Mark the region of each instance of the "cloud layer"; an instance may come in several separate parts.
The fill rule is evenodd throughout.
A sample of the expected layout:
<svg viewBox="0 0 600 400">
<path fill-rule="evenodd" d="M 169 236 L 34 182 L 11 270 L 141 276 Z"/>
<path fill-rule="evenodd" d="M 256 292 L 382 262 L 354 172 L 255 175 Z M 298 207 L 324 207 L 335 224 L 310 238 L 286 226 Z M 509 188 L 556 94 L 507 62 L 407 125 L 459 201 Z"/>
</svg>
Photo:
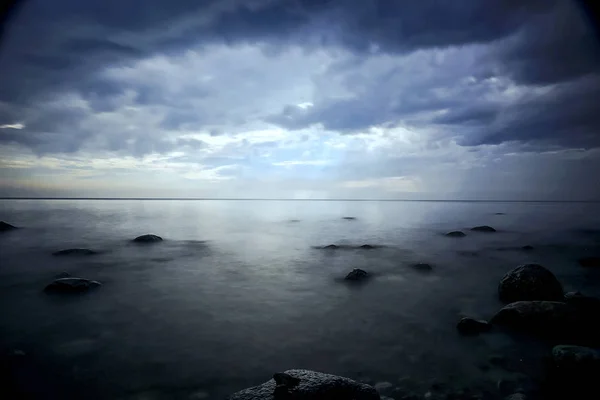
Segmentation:
<svg viewBox="0 0 600 400">
<path fill-rule="evenodd" d="M 210 186 L 209 192 L 233 197 L 254 187 L 258 196 L 276 186 L 275 197 L 312 193 L 316 196 L 355 196 L 404 197 L 408 192 L 461 193 L 476 180 L 478 192 L 500 196 L 530 196 L 550 190 L 549 197 L 576 192 L 586 198 L 600 195 L 587 184 L 586 168 L 597 165 L 600 121 L 594 102 L 600 94 L 600 47 L 592 16 L 581 3 L 569 0 L 486 1 L 468 0 L 457 2 L 421 1 L 213 0 L 56 1 L 28 0 L 15 9 L 3 30 L 0 45 L 0 152 L 4 159 L 2 193 L 61 191 L 75 195 L 94 186 L 99 194 L 116 182 L 142 181 L 136 191 L 149 193 L 150 182 L 159 170 L 174 190 L 183 187 L 188 195 L 198 194 L 197 181 Z M 569 191 L 559 189 L 548 176 L 550 169 L 568 172 Z M 61 182 L 42 190 L 39 175 L 61 176 Z M 504 194 L 489 179 L 502 177 Z M 522 183 L 522 176 L 546 183 L 538 185 Z M 522 169 L 538 170 L 524 176 Z"/>
</svg>

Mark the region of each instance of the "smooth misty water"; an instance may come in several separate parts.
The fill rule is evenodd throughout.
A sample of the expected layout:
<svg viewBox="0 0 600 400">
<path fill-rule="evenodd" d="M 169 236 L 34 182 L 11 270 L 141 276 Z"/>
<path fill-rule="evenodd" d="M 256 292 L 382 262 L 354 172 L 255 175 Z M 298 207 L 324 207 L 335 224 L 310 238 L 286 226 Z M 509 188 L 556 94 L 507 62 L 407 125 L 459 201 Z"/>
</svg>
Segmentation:
<svg viewBox="0 0 600 400">
<path fill-rule="evenodd" d="M 575 261 L 582 256 L 599 254 L 600 236 L 584 229 L 600 229 L 600 204 L 552 203 L 234 201 L 8 200 L 0 202 L 0 219 L 26 229 L 0 234 L 0 344 L 4 355 L 19 349 L 26 355 L 9 358 L 14 379 L 38 398 L 214 399 L 267 380 L 274 372 L 292 368 L 314 369 L 372 382 L 389 381 L 423 395 L 434 381 L 455 388 L 465 387 L 497 397 L 496 380 L 525 373 L 536 377 L 546 345 L 497 333 L 467 338 L 458 335 L 454 326 L 462 315 L 488 318 L 501 306 L 496 297 L 496 285 L 504 273 L 523 262 L 539 262 L 555 272 L 567 290 L 580 290 L 589 295 L 599 294 L 600 272 L 579 267 Z M 103 287 L 85 296 L 46 296 L 41 289 L 62 271 L 103 282 Z M 339 279 L 356 266 L 377 275 L 364 286 L 348 286 Z M 484 224 L 493 225 L 500 233 L 470 233 L 463 239 L 444 238 L 444 232 Z M 71 247 L 88 247 L 102 252 L 90 257 L 53 257 L 51 252 Z M 332 243 L 358 245 L 367 243 L 385 246 L 374 250 L 325 250 L 314 248 Z M 149 246 L 132 245 L 130 239 L 145 232 L 164 236 L 165 242 Z M 505 355 L 511 368 L 486 367 L 490 355 Z M 412 270 L 411 263 L 428 262 L 435 266 L 430 274 Z M 536 247 L 531 253 L 519 249 L 526 243 Z M 342 220 L 343 215 L 358 217 L 355 221 Z"/>
</svg>

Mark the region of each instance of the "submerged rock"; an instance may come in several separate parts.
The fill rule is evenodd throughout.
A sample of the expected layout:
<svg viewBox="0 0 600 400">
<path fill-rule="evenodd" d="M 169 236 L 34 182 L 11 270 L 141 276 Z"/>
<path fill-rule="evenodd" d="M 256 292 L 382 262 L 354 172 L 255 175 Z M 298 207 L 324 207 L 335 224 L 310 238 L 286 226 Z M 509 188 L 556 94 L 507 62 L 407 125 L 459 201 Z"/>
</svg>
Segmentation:
<svg viewBox="0 0 600 400">
<path fill-rule="evenodd" d="M 495 215 L 504 215 L 506 214 L 502 212 L 499 212 L 495 213 Z"/>
<path fill-rule="evenodd" d="M 339 246 L 334 244 L 329 244 L 331 245 L 324 246 L 323 249 L 339 249 Z"/>
<path fill-rule="evenodd" d="M 597 383 L 600 372 L 600 351 L 591 348 L 571 345 L 558 345 L 553 348 L 551 358 L 551 364 L 549 367 L 547 381 L 549 385 L 549 392 L 553 398 L 585 398 L 587 399 L 600 398 L 600 387 Z"/>
<path fill-rule="evenodd" d="M 18 229 L 17 227 L 10 224 L 4 221 L 0 221 L 0 232 L 8 231 Z"/>
<path fill-rule="evenodd" d="M 490 226 L 485 225 L 483 226 L 478 226 L 471 228 L 471 231 L 483 232 L 487 232 L 491 233 L 494 232 L 498 232 L 494 228 Z"/>
<path fill-rule="evenodd" d="M 82 278 L 72 277 L 65 277 L 57 279 L 53 282 L 45 287 L 44 291 L 51 293 L 80 293 L 85 292 L 91 289 L 101 286 L 100 282 L 95 281 Z"/>
<path fill-rule="evenodd" d="M 453 231 L 446 233 L 445 236 L 450 237 L 465 237 L 466 235 L 464 232 L 460 231 Z"/>
<path fill-rule="evenodd" d="M 356 220 L 356 217 L 342 217 L 342 219 L 347 220 Z"/>
<path fill-rule="evenodd" d="M 367 272 L 361 269 L 357 268 L 356 268 L 346 275 L 345 280 L 354 281 L 361 281 L 367 279 L 369 276 Z"/>
<path fill-rule="evenodd" d="M 88 248 L 70 248 L 72 249 L 67 249 L 58 251 L 53 253 L 53 255 L 57 256 L 74 255 L 93 255 L 98 253 Z"/>
<path fill-rule="evenodd" d="M 369 244 L 364 244 L 358 247 L 361 249 L 374 249 L 377 247 Z"/>
<path fill-rule="evenodd" d="M 431 271 L 433 268 L 430 264 L 426 263 L 415 263 L 417 264 L 413 264 L 412 266 L 415 270 L 422 271 Z"/>
<path fill-rule="evenodd" d="M 501 280 L 498 287 L 498 292 L 500 300 L 506 303 L 527 300 L 535 300 L 558 301 L 563 300 L 563 290 L 561 284 L 551 272 L 542 266 L 537 264 L 526 264 L 518 267 L 507 273 Z"/>
<path fill-rule="evenodd" d="M 470 318 L 463 318 L 457 323 L 457 328 L 460 333 L 464 335 L 477 335 L 477 334 L 490 331 L 492 327 L 487 321 L 483 320 L 477 320 Z"/>
<path fill-rule="evenodd" d="M 600 267 L 600 257 L 586 257 L 584 258 L 580 258 L 578 261 L 579 265 L 583 267 L 590 268 L 595 268 Z"/>
<path fill-rule="evenodd" d="M 530 245 L 524 245 L 526 246 L 522 246 L 521 249 L 526 251 L 530 251 L 534 249 L 534 247 Z"/>
<path fill-rule="evenodd" d="M 357 382 L 347 378 L 308 370 L 297 369 L 285 371 L 284 374 L 299 380 L 299 384 L 291 389 L 284 387 L 276 391 L 277 383 L 274 378 L 258 386 L 252 387 L 238 392 L 230 396 L 228 400 L 249 400 L 287 398 L 295 399 L 316 400 L 334 400 L 338 399 L 371 400 L 380 400 L 378 392 L 371 386 Z"/>
<path fill-rule="evenodd" d="M 139 236 L 132 240 L 137 243 L 152 243 L 159 242 L 163 240 L 162 237 L 152 234 L 147 234 Z"/>
</svg>

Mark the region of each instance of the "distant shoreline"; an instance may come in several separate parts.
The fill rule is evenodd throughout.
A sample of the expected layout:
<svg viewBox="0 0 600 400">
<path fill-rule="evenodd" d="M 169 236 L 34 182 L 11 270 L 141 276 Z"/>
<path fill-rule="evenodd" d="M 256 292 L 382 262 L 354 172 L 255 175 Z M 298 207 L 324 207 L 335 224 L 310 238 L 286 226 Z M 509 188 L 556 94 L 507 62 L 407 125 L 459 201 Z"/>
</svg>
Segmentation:
<svg viewBox="0 0 600 400">
<path fill-rule="evenodd" d="M 467 203 L 600 203 L 600 200 L 505 200 L 452 199 L 448 200 L 442 199 L 342 199 L 325 199 L 321 198 L 309 199 L 264 198 L 162 198 L 142 197 L 138 198 L 128 197 L 123 198 L 115 197 L 0 197 L 0 200 L 92 200 L 96 201 L 101 200 L 107 200 L 111 201 L 120 200 L 155 201 L 300 201 L 333 202 L 337 201 L 344 202 L 444 202 Z"/>
</svg>

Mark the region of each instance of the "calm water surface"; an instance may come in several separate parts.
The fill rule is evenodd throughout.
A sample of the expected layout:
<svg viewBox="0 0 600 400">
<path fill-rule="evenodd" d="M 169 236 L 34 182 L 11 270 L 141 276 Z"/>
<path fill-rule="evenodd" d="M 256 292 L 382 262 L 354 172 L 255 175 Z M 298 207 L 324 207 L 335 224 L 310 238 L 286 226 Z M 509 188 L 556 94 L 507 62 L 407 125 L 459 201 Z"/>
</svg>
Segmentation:
<svg viewBox="0 0 600 400">
<path fill-rule="evenodd" d="M 237 390 L 266 381 L 274 372 L 292 368 L 307 368 L 346 376 L 372 383 L 382 381 L 411 386 L 411 391 L 425 395 L 433 381 L 452 387 L 468 387 L 497 397 L 496 381 L 516 375 L 536 377 L 546 345 L 497 333 L 469 338 L 459 337 L 454 326 L 462 315 L 488 318 L 501 306 L 496 297 L 496 285 L 504 273 L 521 263 L 537 262 L 551 269 L 567 289 L 599 296 L 600 272 L 578 267 L 576 258 L 599 254 L 600 204 L 568 203 L 369 202 L 269 201 L 0 200 L 0 219 L 26 229 L 0 234 L 0 344 L 3 354 L 19 353 L 9 358 L 14 381 L 34 398 L 143 399 L 182 399 L 221 398 Z M 56 297 L 44 295 L 42 288 L 62 271 L 103 282 L 101 289 L 83 296 Z M 376 275 L 367 285 L 349 286 L 339 281 L 352 268 L 362 268 Z M 498 234 L 470 233 L 463 239 L 445 238 L 442 233 L 484 224 L 495 226 Z M 90 257 L 52 257 L 51 252 L 72 247 L 89 247 L 101 253 Z M 166 241 L 150 246 L 133 245 L 129 240 L 145 232 L 161 235 Z M 384 246 L 373 250 L 323 250 L 316 247 L 334 243 L 352 245 L 370 244 Z M 492 355 L 503 354 L 512 367 L 499 369 L 486 363 Z M 425 274 L 410 267 L 416 262 L 431 262 L 435 270 Z M 529 253 L 519 249 L 528 243 L 536 248 Z M 344 215 L 358 218 L 353 221 L 343 220 Z"/>
</svg>

